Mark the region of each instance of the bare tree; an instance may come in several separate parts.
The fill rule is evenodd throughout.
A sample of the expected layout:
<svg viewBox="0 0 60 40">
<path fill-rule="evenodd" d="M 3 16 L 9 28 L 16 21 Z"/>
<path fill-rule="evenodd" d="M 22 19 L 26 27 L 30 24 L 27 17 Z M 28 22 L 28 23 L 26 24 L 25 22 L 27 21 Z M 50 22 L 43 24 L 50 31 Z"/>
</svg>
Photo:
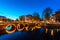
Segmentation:
<svg viewBox="0 0 60 40">
<path fill-rule="evenodd" d="M 19 17 L 20 20 L 24 20 L 25 19 L 24 15 Z"/>
<path fill-rule="evenodd" d="M 49 20 L 52 13 L 52 9 L 49 7 L 45 9 L 44 8 L 43 15 L 45 17 L 43 17 L 46 21 L 46 19 Z"/>
<path fill-rule="evenodd" d="M 56 21 L 59 21 L 60 23 L 60 10 L 58 10 L 57 12 L 56 10 L 54 17 L 55 15 Z"/>
<path fill-rule="evenodd" d="M 40 16 L 39 13 L 35 12 L 34 12 L 33 16 L 35 20 L 40 20 Z"/>
</svg>

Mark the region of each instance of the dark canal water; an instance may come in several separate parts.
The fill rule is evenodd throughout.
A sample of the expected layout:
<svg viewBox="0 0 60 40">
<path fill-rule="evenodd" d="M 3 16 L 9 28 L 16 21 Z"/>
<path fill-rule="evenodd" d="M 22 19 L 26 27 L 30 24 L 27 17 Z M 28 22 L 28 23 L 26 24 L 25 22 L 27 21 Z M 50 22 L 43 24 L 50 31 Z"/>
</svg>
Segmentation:
<svg viewBox="0 0 60 40">
<path fill-rule="evenodd" d="M 0 40 L 60 40 L 60 32 L 56 32 L 52 37 L 50 34 L 51 29 L 50 28 L 47 34 L 45 33 L 45 29 L 43 28 L 39 29 L 38 31 L 28 32 L 25 31 L 21 32 L 17 32 L 19 31 L 12 33 L 14 34 L 5 34 L 0 36 Z"/>
</svg>

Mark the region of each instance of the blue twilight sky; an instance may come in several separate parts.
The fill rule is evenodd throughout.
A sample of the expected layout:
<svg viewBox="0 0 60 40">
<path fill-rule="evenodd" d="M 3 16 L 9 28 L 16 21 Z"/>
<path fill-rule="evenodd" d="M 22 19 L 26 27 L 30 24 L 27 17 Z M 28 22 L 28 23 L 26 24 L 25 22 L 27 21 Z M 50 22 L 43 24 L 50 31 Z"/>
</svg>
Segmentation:
<svg viewBox="0 0 60 40">
<path fill-rule="evenodd" d="M 31 14 L 33 14 L 33 12 L 38 12 L 40 15 L 42 19 L 42 12 L 46 7 L 50 7 L 54 10 L 53 11 L 59 10 L 57 9 L 60 9 L 60 0 L 0 0 L 0 15 L 5 16 L 12 19 L 15 19 L 22 15 Z"/>
</svg>

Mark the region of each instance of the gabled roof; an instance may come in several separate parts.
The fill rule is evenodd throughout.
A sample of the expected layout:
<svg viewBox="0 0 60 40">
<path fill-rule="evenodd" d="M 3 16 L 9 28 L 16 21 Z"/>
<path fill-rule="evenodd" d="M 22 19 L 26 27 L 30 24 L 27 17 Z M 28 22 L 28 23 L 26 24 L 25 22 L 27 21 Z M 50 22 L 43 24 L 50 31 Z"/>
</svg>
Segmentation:
<svg viewBox="0 0 60 40">
<path fill-rule="evenodd" d="M 5 19 L 7 17 L 4 16 L 0 16 L 1 19 Z"/>
</svg>

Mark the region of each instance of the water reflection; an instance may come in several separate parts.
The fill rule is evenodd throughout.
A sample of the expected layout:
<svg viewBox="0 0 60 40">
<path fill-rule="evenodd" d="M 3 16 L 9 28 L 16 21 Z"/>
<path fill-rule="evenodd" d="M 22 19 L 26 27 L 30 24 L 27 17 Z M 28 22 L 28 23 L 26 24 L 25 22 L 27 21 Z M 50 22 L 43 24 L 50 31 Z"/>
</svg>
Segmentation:
<svg viewBox="0 0 60 40">
<path fill-rule="evenodd" d="M 48 32 L 46 34 L 46 29 L 44 28 L 40 28 L 39 30 L 30 32 L 31 31 L 27 32 L 26 31 L 20 32 L 18 31 L 12 34 L 7 34 L 0 36 L 0 40 L 50 40 L 48 39 L 52 40 L 59 39 L 59 36 L 56 35 L 58 34 L 51 36 L 51 29 L 48 29 Z M 56 33 L 57 33 L 57 32 L 56 31 Z"/>
<path fill-rule="evenodd" d="M 12 29 L 12 26 L 9 26 L 5 29 L 10 30 Z"/>
<path fill-rule="evenodd" d="M 40 28 L 40 34 L 44 34 L 45 30 L 45 28 Z"/>
</svg>

